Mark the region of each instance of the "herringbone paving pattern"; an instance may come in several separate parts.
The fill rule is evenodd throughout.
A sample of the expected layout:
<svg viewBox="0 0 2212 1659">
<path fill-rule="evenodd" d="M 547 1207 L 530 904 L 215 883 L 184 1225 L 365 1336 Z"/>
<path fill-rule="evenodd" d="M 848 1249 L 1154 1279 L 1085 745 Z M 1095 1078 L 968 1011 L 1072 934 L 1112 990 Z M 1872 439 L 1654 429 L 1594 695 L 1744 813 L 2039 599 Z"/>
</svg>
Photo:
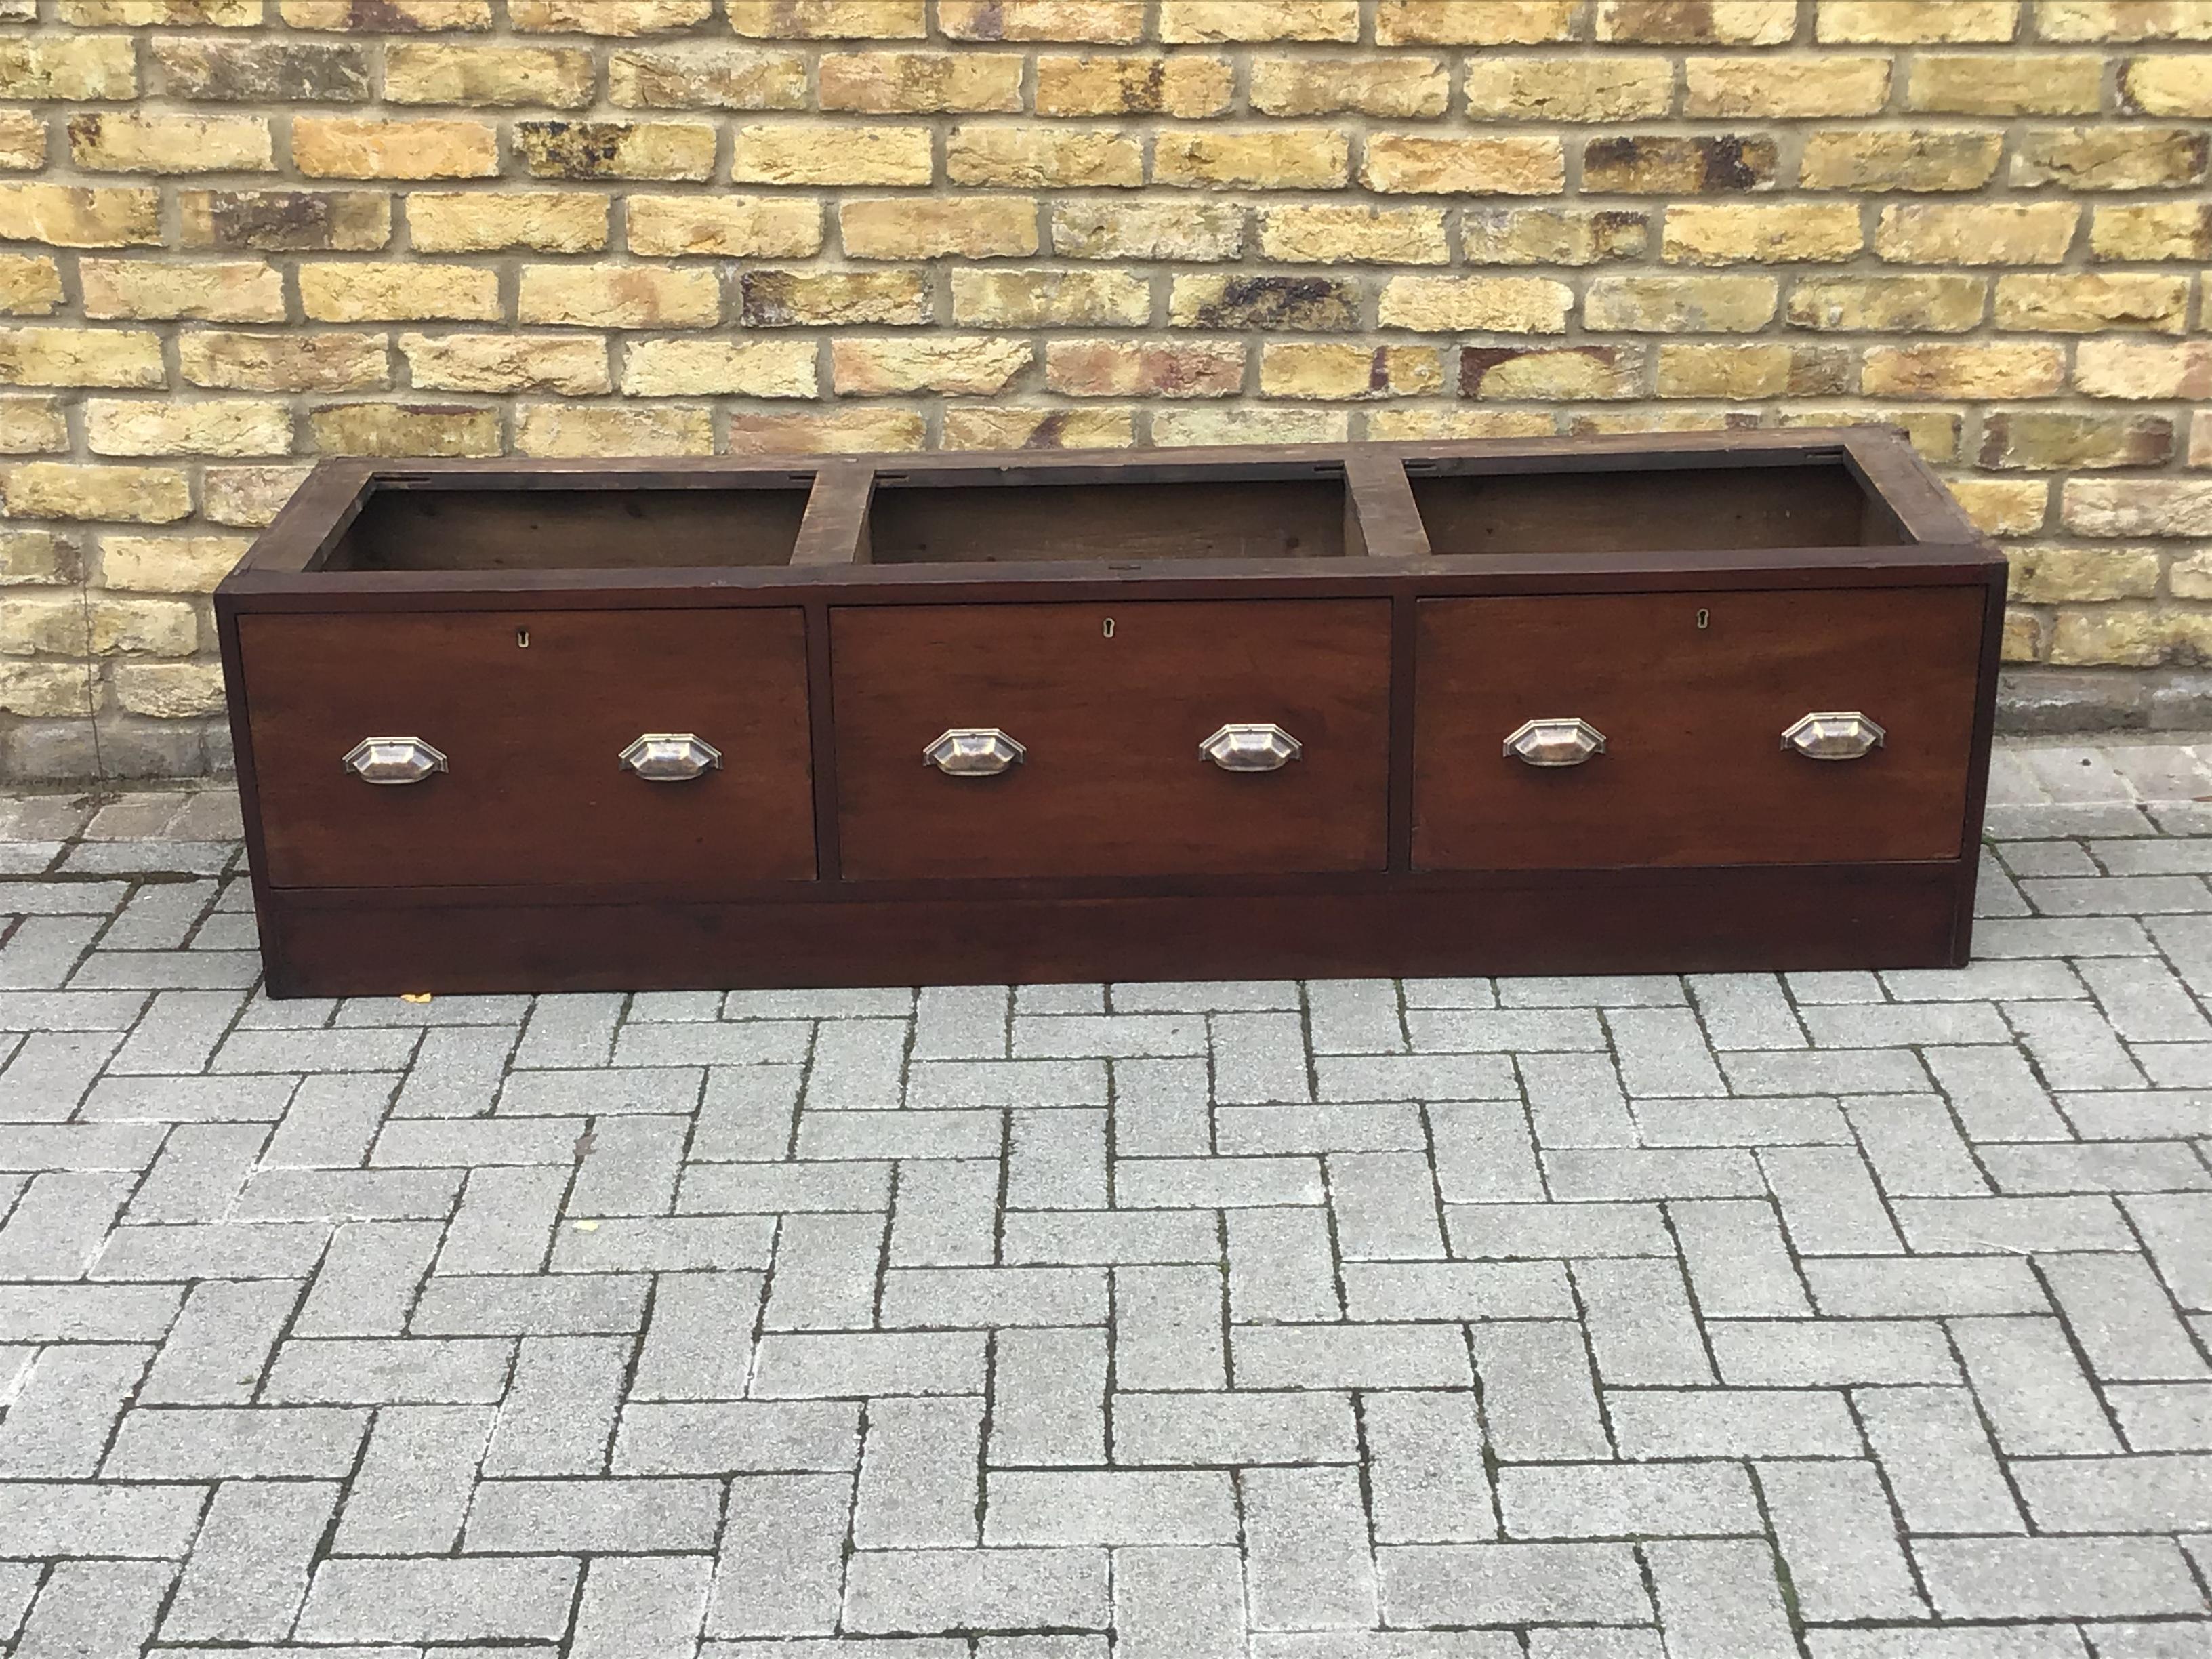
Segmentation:
<svg viewBox="0 0 2212 1659">
<path fill-rule="evenodd" d="M 231 805 L 221 794 L 0 804 L 0 1626 L 15 1655 L 500 1653 L 784 1659 L 2201 1659 L 2212 1650 L 2212 837 L 2193 751 L 2006 753 L 1977 964 L 1960 972 L 267 1001 L 260 996 Z"/>
</svg>

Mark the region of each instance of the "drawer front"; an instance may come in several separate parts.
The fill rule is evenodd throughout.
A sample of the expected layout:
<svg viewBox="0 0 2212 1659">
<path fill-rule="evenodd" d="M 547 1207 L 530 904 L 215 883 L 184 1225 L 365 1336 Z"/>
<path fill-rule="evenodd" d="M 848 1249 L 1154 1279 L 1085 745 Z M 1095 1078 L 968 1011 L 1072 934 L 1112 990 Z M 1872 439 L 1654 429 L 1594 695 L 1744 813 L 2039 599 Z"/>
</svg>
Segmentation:
<svg viewBox="0 0 2212 1659">
<path fill-rule="evenodd" d="M 656 610 L 242 616 L 238 633 L 269 880 L 279 886 L 364 886 L 807 879 L 815 874 L 803 619 L 797 610 Z M 368 737 L 415 737 L 445 757 L 446 767 L 413 782 L 374 786 L 348 769 L 343 757 Z M 645 733 L 692 733 L 723 757 L 690 778 L 653 781 L 621 764 L 622 751 Z"/>
<path fill-rule="evenodd" d="M 1419 868 L 1540 868 L 1942 859 L 1957 855 L 1963 830 L 1984 602 L 1982 589 L 1918 588 L 1431 600 L 1420 604 L 1416 670 L 1414 860 Z M 1883 743 L 1854 759 L 1814 759 L 1784 744 L 1784 732 L 1807 714 L 1857 711 L 1884 729 Z M 1576 764 L 1534 765 L 1504 750 L 1523 722 L 1577 720 L 1603 736 L 1604 750 Z M 1555 735 L 1553 759 L 1577 752 L 1571 739 Z"/>
<path fill-rule="evenodd" d="M 833 614 L 832 658 L 843 873 L 854 878 L 1110 876 L 1381 869 L 1386 858 L 1389 610 L 1380 599 L 854 607 Z M 1226 771 L 1201 754 L 1201 744 L 1226 725 L 1279 726 L 1299 747 L 1298 756 L 1272 770 Z M 994 775 L 949 775 L 927 761 L 924 750 L 952 728 L 1003 731 L 1024 755 Z"/>
</svg>

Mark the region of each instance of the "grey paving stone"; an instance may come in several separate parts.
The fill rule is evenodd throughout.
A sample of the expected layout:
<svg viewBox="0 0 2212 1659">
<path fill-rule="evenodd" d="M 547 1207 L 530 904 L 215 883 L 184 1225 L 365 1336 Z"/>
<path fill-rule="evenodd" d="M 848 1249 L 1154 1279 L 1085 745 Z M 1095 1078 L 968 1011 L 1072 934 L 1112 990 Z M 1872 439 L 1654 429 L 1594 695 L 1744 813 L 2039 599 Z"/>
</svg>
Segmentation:
<svg viewBox="0 0 2212 1659">
<path fill-rule="evenodd" d="M 1359 1433 L 1348 1395 L 1341 1392 L 1238 1390 L 1146 1393 L 1117 1389 L 1113 1402 L 1113 1455 L 1117 1463 L 1132 1465 L 1236 1466 L 1358 1462 Z M 1420 1397 L 1377 1394 L 1366 1396 L 1370 1435 L 1377 1411 L 1391 1401 Z M 994 1446 L 1004 1414 L 994 1396 Z M 1007 1462 L 1030 1461 L 1012 1455 L 996 1460 Z M 1440 1397 L 1473 1404 L 1465 1395 Z M 1074 1458 L 1051 1458 L 1052 1462 L 1085 1461 Z"/>
<path fill-rule="evenodd" d="M 1241 1555 L 1235 1548 L 1153 1546 L 1118 1549 L 1114 1560 L 1114 1620 L 1120 1650 L 1133 1659 L 1243 1659 L 1247 1652 Z"/>
<path fill-rule="evenodd" d="M 977 1540 L 977 1483 L 985 1403 L 980 1395 L 884 1400 L 872 1402 L 868 1414 L 853 1520 L 853 1543 L 860 1549 L 974 1545 Z M 1057 1540 L 1011 1538 L 992 1541 L 1035 1542 Z"/>
<path fill-rule="evenodd" d="M 164 1642 L 279 1642 L 289 1632 L 307 1590 L 311 1565 L 339 1499 L 339 1486 L 329 1481 L 231 1481 L 218 1487 L 191 1558 L 160 1626 Z"/>
<path fill-rule="evenodd" d="M 987 1455 L 994 1465 L 1098 1465 L 1106 1461 L 1106 1396 L 1109 1346 L 1103 1325 L 1091 1328 L 1001 1329 L 996 1336 L 990 1378 L 990 1425 Z M 1122 1394 L 1121 1401 L 1144 1397 Z"/>
<path fill-rule="evenodd" d="M 368 1413 L 350 1407 L 270 1406 L 249 1407 L 143 1407 L 125 1413 L 101 1469 L 104 1477 L 127 1480 L 183 1480 L 296 1476 L 343 1476 L 349 1472 L 368 1426 Z"/>
<path fill-rule="evenodd" d="M 208 1497 L 205 1486 L 187 1484 L 141 1484 L 12 1480 L 0 1483 L 0 1557 L 21 1559 L 74 1556 L 176 1560 L 185 1556 L 202 1519 Z"/>
<path fill-rule="evenodd" d="M 338 1553 L 374 1554 L 443 1554 L 453 1548 L 459 1539 L 496 1413 L 490 1407 L 473 1406 L 395 1407 L 378 1412 L 367 1448 L 345 1496 L 334 1543 Z"/>
<path fill-rule="evenodd" d="M 1762 1540 L 1665 1540 L 1645 1547 L 1670 1659 L 1792 1659 L 1798 1650 L 1777 1576 L 1772 1548 Z"/>
<path fill-rule="evenodd" d="M 860 1407 L 854 1401 L 789 1401 L 633 1402 L 624 1406 L 610 1466 L 617 1474 L 714 1474 L 851 1470 L 860 1462 Z"/>
<path fill-rule="evenodd" d="M 1387 1547 L 1377 1550 L 1386 1616 L 1395 1625 L 1592 1624 L 1633 1626 L 1654 1622 L 1652 1604 L 1631 1547 L 1624 1543 L 1488 1543 Z"/>
<path fill-rule="evenodd" d="M 1111 1300 L 1115 1316 L 1114 1361 L 1117 1387 L 1133 1389 L 1216 1389 L 1227 1386 L 1228 1338 L 1221 1276 L 1214 1267 L 1125 1267 L 1114 1271 Z M 1267 1386 L 1246 1379 L 1243 1386 Z"/>
<path fill-rule="evenodd" d="M 1800 1613 L 1806 1620 L 1818 1624 L 1892 1620 L 1915 1620 L 1929 1616 L 1901 1546 L 1879 1466 L 1869 1459 L 1818 1462 L 1760 1462 L 1755 1474 Z"/>
<path fill-rule="evenodd" d="M 1371 1628 L 1376 1622 L 1379 1589 L 1356 1473 L 1346 1468 L 1254 1468 L 1241 1475 L 1245 1552 L 1248 1620 L 1252 1629 Z"/>
<path fill-rule="evenodd" d="M 1506 1534 L 1512 1538 L 1546 1540 L 1755 1534 L 1764 1529 L 1749 1478 L 1740 1464 L 1713 1462 L 1641 1465 L 1608 1464 L 1505 1465 L 1497 1472 L 1498 1500 Z"/>
<path fill-rule="evenodd" d="M 1622 1456 L 1637 1459 L 1856 1456 L 1864 1448 L 1842 1394 L 1826 1390 L 1740 1389 L 1628 1389 L 1613 1388 L 1606 1390 L 1606 1407 Z"/>
<path fill-rule="evenodd" d="M 568 1651 L 572 1659 L 693 1659 L 714 1571 L 710 1557 L 681 1555 L 661 1557 L 604 1556 L 592 1559 L 586 1571 Z"/>
<path fill-rule="evenodd" d="M 2016 1460 L 2011 1468 L 2032 1520 L 2039 1530 L 2073 1534 L 2167 1532 L 2212 1528 L 2212 1456 L 2178 1454 L 2110 1457 L 2094 1460 Z"/>
<path fill-rule="evenodd" d="M 877 1332 L 844 1334 L 794 1334 L 764 1335 L 758 1346 L 751 1392 L 760 1398 L 802 1398 L 981 1393 L 985 1380 L 985 1343 L 981 1332 L 907 1333 Z"/>
<path fill-rule="evenodd" d="M 120 1413 L 137 1389 L 151 1352 L 142 1345 L 70 1345 L 52 1346 L 40 1352 L 17 1389 L 0 1427 L 0 1475 L 10 1479 L 33 1478 L 83 1480 L 94 1476 Z"/>
<path fill-rule="evenodd" d="M 1711 1320 L 1705 1328 L 1723 1381 L 1734 1386 L 1790 1386 L 1868 1384 L 1955 1383 L 1964 1380 L 1942 1326 L 1928 1320 Z"/>
<path fill-rule="evenodd" d="M 1912 1552 L 1939 1614 L 1948 1618 L 2124 1617 L 2172 1613 L 2205 1614 L 2206 1599 L 2172 1539 L 1994 1538 L 1927 1540 L 1916 1543 Z"/>
<path fill-rule="evenodd" d="M 1484 1414 L 1490 1444 L 1500 1458 L 1509 1460 L 1607 1458 L 1613 1455 L 1601 1415 L 1587 1334 L 1580 1325 L 1568 1322 L 1496 1322 L 1469 1328 L 1469 1344 L 1482 1386 Z"/>
<path fill-rule="evenodd" d="M 1090 1547 L 1008 1547 L 989 1550 L 863 1551 L 854 1553 L 847 1567 L 844 1616 L 847 1627 L 859 1632 L 1104 1628 L 1110 1618 L 1106 1551 Z"/>
<path fill-rule="evenodd" d="M 2000 1448 L 2011 1456 L 2118 1451 L 2118 1440 L 2058 1321 L 2051 1317 L 1960 1319 L 1952 1325 L 1953 1336 L 1978 1399 L 1993 1426 Z"/>
<path fill-rule="evenodd" d="M 1372 1324 L 1359 1326 L 1237 1326 L 1231 1333 L 1231 1349 L 1239 1388 L 1447 1388 L 1468 1386 L 1472 1377 L 1465 1343 L 1453 1327 L 1419 1324 Z"/>
<path fill-rule="evenodd" d="M 722 1486 L 711 1479 L 484 1480 L 477 1488 L 462 1538 L 464 1551 L 477 1554 L 560 1553 L 586 1554 L 685 1553 L 712 1548 L 721 1509 Z"/>
<path fill-rule="evenodd" d="M 385 1560 L 358 1559 L 325 1560 L 317 1568 L 297 1633 L 309 1642 L 475 1641 L 558 1638 L 566 1632 L 579 1569 L 576 1561 L 555 1555 L 497 1559 Z"/>
<path fill-rule="evenodd" d="M 136 1562 L 70 1561 L 57 1564 L 47 1577 L 13 1651 L 29 1659 L 71 1659 L 79 1655 L 136 1654 L 153 1633 L 161 1602 L 174 1577 L 174 1569 L 166 1564 Z"/>
<path fill-rule="evenodd" d="M 988 1545 L 1152 1545 L 1236 1543 L 1239 1534 L 1237 1505 L 1228 1473 L 1216 1470 L 1126 1470 L 993 1471 L 988 1477 L 982 1540 Z M 972 1489 L 954 1486 L 955 1500 L 969 1500 L 967 1520 L 973 1521 Z"/>
<path fill-rule="evenodd" d="M 2014 1533 L 2025 1530 L 2024 1520 L 2002 1473 L 1972 1395 L 1963 1388 L 1895 1387 L 1860 1389 L 1854 1399 L 1871 1448 L 1884 1470 L 1906 1529 L 1914 1534 Z"/>
<path fill-rule="evenodd" d="M 1714 1376 L 1680 1267 L 1672 1262 L 1595 1259 L 1575 1264 L 1574 1276 L 1600 1376 L 1609 1384 L 1696 1384 L 1712 1381 Z"/>
<path fill-rule="evenodd" d="M 1483 1455 L 1485 1437 L 1475 1396 L 1466 1391 L 1378 1391 L 1364 1395 L 1361 1417 L 1373 1534 L 1378 1543 L 1456 1542 L 1490 1539 L 1499 1535 L 1495 1501 Z"/>
</svg>

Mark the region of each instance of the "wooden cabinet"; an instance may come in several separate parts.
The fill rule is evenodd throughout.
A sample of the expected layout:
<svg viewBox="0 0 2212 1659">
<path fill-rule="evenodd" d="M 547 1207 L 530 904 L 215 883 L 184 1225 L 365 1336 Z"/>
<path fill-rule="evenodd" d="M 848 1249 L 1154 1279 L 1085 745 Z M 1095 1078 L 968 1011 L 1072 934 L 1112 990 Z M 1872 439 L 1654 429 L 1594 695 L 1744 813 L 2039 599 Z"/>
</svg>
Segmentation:
<svg viewBox="0 0 2212 1659">
<path fill-rule="evenodd" d="M 1861 968 L 1956 963 L 1967 955 L 2006 569 L 1897 434 L 1856 430 L 1168 452 L 640 461 L 325 462 L 216 595 L 264 955 L 275 995 L 780 985 Z"/>
</svg>

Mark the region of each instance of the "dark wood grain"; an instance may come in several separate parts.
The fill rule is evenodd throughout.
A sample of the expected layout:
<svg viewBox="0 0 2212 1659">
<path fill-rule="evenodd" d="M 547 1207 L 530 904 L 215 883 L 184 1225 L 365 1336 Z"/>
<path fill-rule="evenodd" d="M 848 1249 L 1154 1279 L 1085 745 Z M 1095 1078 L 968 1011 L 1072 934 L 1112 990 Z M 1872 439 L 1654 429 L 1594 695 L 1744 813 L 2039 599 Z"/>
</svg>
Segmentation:
<svg viewBox="0 0 2212 1659">
<path fill-rule="evenodd" d="M 729 872 L 763 878 L 806 879 L 814 874 L 803 622 L 795 609 L 636 612 L 469 611 L 362 621 L 344 616 L 242 617 L 237 646 L 264 873 L 272 885 L 454 885 L 527 878 L 549 883 L 617 879 L 642 872 L 672 884 Z M 344 771 L 341 758 L 357 739 L 372 735 L 416 735 L 449 756 L 452 769 L 416 785 L 371 787 Z M 648 783 L 618 767 L 619 750 L 644 732 L 693 732 L 725 753 L 726 767 L 689 782 Z"/>
<path fill-rule="evenodd" d="M 1414 861 L 1419 867 L 1538 867 L 1946 858 L 1958 855 L 1974 726 L 1985 590 L 1968 589 L 1425 601 L 1419 626 L 1414 776 Z M 1858 761 L 1814 762 L 1782 746 L 1778 734 L 1807 712 L 1861 710 L 1887 729 L 1887 744 Z M 1502 753 L 1503 740 L 1527 719 L 1579 716 L 1606 735 L 1607 751 L 1577 767 L 1535 768 Z"/>
<path fill-rule="evenodd" d="M 1389 605 L 1377 599 L 1364 601 L 839 608 L 833 615 L 831 644 L 844 873 L 854 879 L 919 876 L 1118 874 L 1381 868 L 1385 860 Z M 1028 748 L 1028 760 L 996 778 L 949 778 L 924 763 L 922 750 L 943 731 L 952 726 L 1000 726 Z M 1277 722 L 1305 745 L 1303 757 L 1270 774 L 1227 775 L 1203 758 L 1198 746 L 1221 724 Z"/>
</svg>

